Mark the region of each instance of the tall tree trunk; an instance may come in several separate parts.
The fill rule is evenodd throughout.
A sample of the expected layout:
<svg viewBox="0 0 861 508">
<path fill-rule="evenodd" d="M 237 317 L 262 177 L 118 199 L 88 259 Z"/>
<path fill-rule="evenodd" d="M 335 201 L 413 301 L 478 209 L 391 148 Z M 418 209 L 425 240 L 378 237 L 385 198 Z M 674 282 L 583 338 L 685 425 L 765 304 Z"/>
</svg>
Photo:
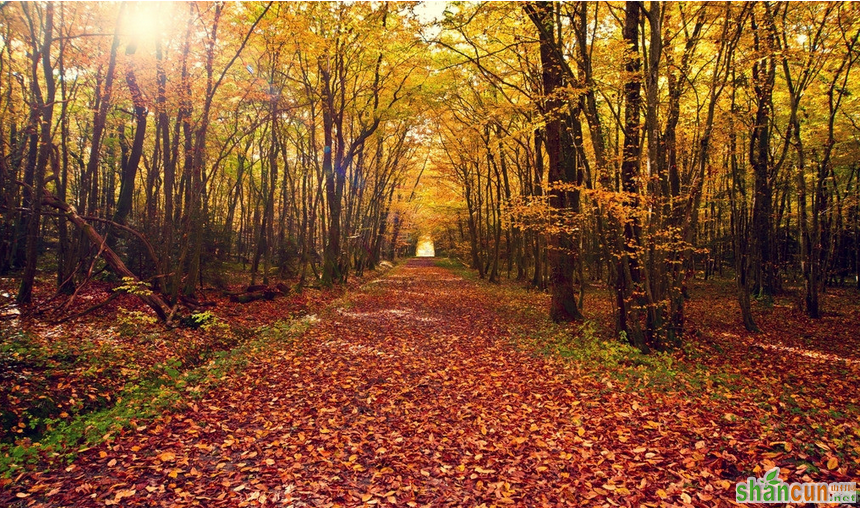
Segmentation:
<svg viewBox="0 0 861 508">
<path fill-rule="evenodd" d="M 543 194 L 542 187 L 542 181 L 544 173 L 543 140 L 543 136 L 540 130 L 536 129 L 533 134 L 533 139 L 535 148 L 534 163 L 534 177 L 532 183 L 532 196 L 540 196 Z M 532 282 L 533 286 L 537 289 L 544 290 L 546 287 L 543 275 L 543 265 L 542 260 L 544 257 L 541 242 L 541 236 L 538 232 L 532 231 L 533 238 L 532 245 L 533 249 L 534 267 Z"/>
<path fill-rule="evenodd" d="M 74 246 L 68 230 L 68 222 L 60 217 L 58 221 L 58 243 L 57 280 L 58 292 L 72 294 L 74 290 L 74 275 L 76 268 L 76 261 L 73 254 Z M 68 181 L 70 125 L 68 102 L 68 85 L 66 80 L 60 80 L 60 96 L 61 110 L 60 114 L 61 158 L 59 174 L 57 174 L 56 191 L 59 199 L 66 200 Z M 59 43 L 59 53 L 57 61 L 59 75 L 64 76 L 66 71 L 65 64 L 65 51 L 66 41 L 62 38 Z M 64 23 L 65 6 L 60 3 L 60 25 Z"/>
<path fill-rule="evenodd" d="M 188 265 L 183 292 L 186 297 L 193 296 L 200 279 L 204 224 L 207 218 L 203 212 L 203 195 L 205 191 L 204 169 L 206 145 L 206 139 L 209 126 L 211 109 L 217 85 L 214 81 L 214 72 L 213 67 L 215 48 L 223 6 L 218 4 L 215 9 L 215 14 L 210 35 L 207 42 L 205 66 L 206 72 L 206 91 L 203 109 L 197 130 L 194 136 L 194 146 L 190 178 L 190 199 L 187 217 L 190 222 L 187 228 L 190 245 L 188 253 Z"/>
<path fill-rule="evenodd" d="M 125 224 L 126 219 L 131 210 L 136 176 L 143 151 L 147 120 L 147 108 L 135 75 L 133 56 L 137 47 L 131 43 L 126 50 L 127 59 L 126 82 L 132 97 L 136 124 L 134 137 L 130 153 L 127 162 L 122 169 L 120 192 L 115 212 L 113 217 L 113 221 L 121 224 Z"/>
<path fill-rule="evenodd" d="M 755 12 L 751 19 L 755 50 L 762 54 L 762 58 L 756 59 L 753 65 L 752 72 L 756 103 L 756 111 L 751 135 L 749 156 L 754 175 L 753 235 L 756 248 L 758 275 L 756 282 L 756 290 L 760 295 L 771 297 L 776 289 L 776 268 L 774 262 L 772 243 L 772 183 L 769 148 L 772 113 L 771 108 L 772 96 L 775 80 L 775 59 L 772 53 L 774 46 L 773 32 L 768 27 L 760 28 Z M 768 2 L 764 2 L 764 15 L 766 24 L 771 24 Z"/>
<path fill-rule="evenodd" d="M 625 72 L 629 77 L 625 85 L 624 141 L 620 176 L 622 191 L 625 195 L 625 207 L 627 212 L 620 227 L 624 231 L 623 235 L 616 235 L 619 260 L 617 264 L 616 301 L 618 316 L 617 330 L 625 333 L 629 342 L 643 350 L 648 350 L 642 329 L 640 305 L 643 296 L 635 286 L 640 280 L 638 253 L 640 241 L 640 226 L 636 213 L 639 205 L 637 179 L 639 175 L 640 155 L 640 119 L 639 112 L 641 103 L 640 88 L 639 26 L 640 12 L 640 2 L 628 1 L 626 5 L 626 15 L 623 30 L 623 38 L 627 46 L 627 54 L 625 60 Z"/>
<path fill-rule="evenodd" d="M 553 4 L 549 2 L 531 2 L 524 6 L 539 34 L 543 93 L 544 97 L 543 112 L 545 116 L 545 144 L 548 157 L 548 186 L 568 182 L 565 167 L 566 163 L 572 162 L 563 159 L 564 149 L 562 144 L 569 137 L 563 135 L 561 117 L 564 104 L 560 97 L 561 89 L 565 86 L 562 62 L 554 35 Z M 584 319 L 577 304 L 573 289 L 574 275 L 574 246 L 569 233 L 563 231 L 551 232 L 548 259 L 550 271 L 550 287 L 551 293 L 550 316 L 555 322 L 567 322 Z M 549 203 L 555 214 L 563 212 L 570 207 L 565 190 L 550 188 Z"/>
<path fill-rule="evenodd" d="M 813 318 L 820 318 L 822 314 L 820 294 L 824 292 L 827 275 L 827 266 L 829 257 L 829 247 L 835 243 L 829 230 L 826 217 L 829 201 L 826 187 L 828 177 L 833 174 L 832 155 L 836 142 L 835 129 L 835 122 L 842 98 L 846 95 L 849 77 L 858 58 L 857 46 L 860 33 L 855 32 L 850 43 L 847 44 L 848 50 L 831 79 L 827 91 L 829 113 L 827 125 L 827 135 L 821 158 L 818 162 L 816 182 L 814 191 L 809 244 L 809 269 L 806 281 L 806 303 L 808 315 Z"/>
<path fill-rule="evenodd" d="M 735 99 L 736 91 L 734 83 L 731 98 L 731 110 L 729 135 L 730 165 L 732 186 L 730 194 L 731 220 L 736 276 L 737 297 L 744 327 L 751 332 L 760 332 L 751 313 L 751 261 L 750 236 L 751 230 L 748 212 L 745 180 L 738 163 L 734 116 L 736 112 Z M 732 76 L 734 82 L 736 77 L 733 71 Z"/>
<path fill-rule="evenodd" d="M 31 81 L 31 90 L 36 103 L 32 106 L 40 108 L 40 143 L 34 176 L 30 215 L 28 223 L 26 246 L 26 260 L 21 283 L 16 299 L 19 304 L 27 304 L 31 302 L 37 264 L 41 221 L 41 196 L 44 188 L 45 172 L 53 146 L 51 131 L 56 90 L 50 57 L 53 38 L 53 26 L 54 4 L 48 3 L 45 12 L 43 42 L 38 53 L 34 52 Z M 37 56 L 41 56 L 41 61 L 46 90 L 44 98 L 38 83 Z"/>
<path fill-rule="evenodd" d="M 324 251 L 324 261 L 322 283 L 329 286 L 340 280 L 340 273 L 338 262 L 340 255 L 340 231 L 341 195 L 336 192 L 344 178 L 340 171 L 344 168 L 335 168 L 333 162 L 333 140 L 335 103 L 332 91 L 332 79 L 329 59 L 321 57 L 319 64 L 319 69 L 321 77 L 321 97 L 323 104 L 323 128 L 324 140 L 323 171 L 326 180 L 325 185 L 327 206 L 329 210 L 328 236 Z"/>
<path fill-rule="evenodd" d="M 171 141 L 169 119 L 167 112 L 166 91 L 167 82 L 163 62 L 163 53 L 161 41 L 156 42 L 157 121 L 156 136 L 160 138 L 161 147 L 163 178 L 163 210 L 161 216 L 161 226 L 160 265 L 157 270 L 166 277 L 156 279 L 156 286 L 165 294 L 172 293 L 172 287 L 170 274 L 172 265 L 173 233 L 174 229 L 173 212 L 175 175 L 176 151 L 173 144 L 177 140 Z M 185 52 L 183 58 L 188 58 Z"/>
</svg>

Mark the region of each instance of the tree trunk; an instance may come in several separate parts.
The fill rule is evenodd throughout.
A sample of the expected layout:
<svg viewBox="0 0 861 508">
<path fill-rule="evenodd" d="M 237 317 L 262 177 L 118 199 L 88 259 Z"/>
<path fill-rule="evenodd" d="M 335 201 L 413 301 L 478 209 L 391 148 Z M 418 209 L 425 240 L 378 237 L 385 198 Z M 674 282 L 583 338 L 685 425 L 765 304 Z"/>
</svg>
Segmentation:
<svg viewBox="0 0 861 508">
<path fill-rule="evenodd" d="M 344 168 L 334 168 L 333 159 L 334 101 L 331 74 L 328 60 L 322 57 L 319 62 L 319 69 L 321 76 L 321 96 L 323 104 L 323 128 L 324 140 L 323 171 L 326 180 L 325 185 L 327 206 L 329 210 L 328 236 L 324 251 L 322 284 L 329 286 L 340 280 L 341 276 L 338 264 L 340 253 L 340 230 L 341 196 L 336 190 L 343 185 L 343 176 L 340 171 Z"/>
<path fill-rule="evenodd" d="M 133 57 L 136 47 L 131 43 L 126 50 L 127 59 L 126 82 L 132 97 L 136 122 L 134 139 L 127 163 L 123 165 L 119 198 L 118 199 L 113 221 L 121 224 L 125 224 L 126 219 L 131 210 L 136 176 L 143 150 L 147 120 L 147 110 L 143 96 L 137 82 L 134 70 L 134 61 Z"/>
<path fill-rule="evenodd" d="M 639 28 L 640 10 L 640 2 L 630 1 L 626 3 L 626 15 L 623 30 L 623 38 L 626 44 L 628 53 L 625 59 L 625 70 L 630 79 L 624 85 L 625 95 L 625 114 L 623 155 L 620 174 L 622 190 L 625 194 L 627 212 L 620 227 L 624 232 L 620 242 L 619 262 L 617 263 L 616 298 L 619 333 L 624 332 L 631 344 L 645 351 L 647 347 L 640 322 L 642 313 L 639 309 L 643 295 L 634 286 L 641 281 L 639 270 L 638 250 L 640 242 L 640 226 L 636 213 L 639 205 L 637 179 L 639 174 L 640 156 L 640 121 L 639 112 L 641 103 L 640 88 Z"/>
<path fill-rule="evenodd" d="M 60 210 L 70 222 L 80 229 L 83 234 L 90 240 L 93 245 L 98 246 L 102 257 L 117 275 L 123 278 L 129 278 L 135 283 L 141 282 L 126 266 L 113 250 L 108 247 L 103 237 L 89 224 L 68 204 L 45 192 L 42 200 L 44 204 Z M 141 293 L 135 293 L 138 297 L 154 310 L 160 319 L 167 322 L 170 314 L 170 310 L 167 304 L 155 293 L 145 292 Z"/>
<path fill-rule="evenodd" d="M 569 138 L 563 135 L 560 117 L 564 105 L 559 96 L 559 89 L 564 87 L 563 63 L 555 46 L 557 42 L 554 37 L 553 5 L 551 2 L 533 2 L 524 6 L 539 32 L 542 81 L 544 99 L 543 112 L 545 116 L 545 145 L 548 156 L 548 186 L 569 181 L 564 166 L 570 162 L 563 159 L 564 150 L 562 143 Z M 550 317 L 554 322 L 569 322 L 583 319 L 577 304 L 573 289 L 574 269 L 574 247 L 569 233 L 564 230 L 550 233 L 550 244 L 548 250 L 548 260 L 550 271 L 550 288 L 551 292 Z M 558 189 L 550 189 L 549 204 L 554 213 L 559 213 L 569 208 L 566 191 Z"/>
<path fill-rule="evenodd" d="M 756 248 L 758 273 L 756 284 L 756 290 L 761 296 L 772 297 L 776 288 L 776 278 L 772 244 L 772 186 L 771 169 L 769 163 L 769 134 L 772 115 L 771 106 L 775 77 L 775 61 L 772 51 L 774 47 L 772 30 L 759 28 L 755 13 L 751 18 L 755 50 L 765 53 L 763 58 L 755 60 L 752 71 L 756 103 L 756 110 L 750 142 L 750 162 L 754 172 L 754 188 L 753 235 Z M 770 17 L 766 3 L 766 18 Z"/>
<path fill-rule="evenodd" d="M 730 193 L 731 220 L 736 276 L 737 296 L 744 326 L 750 332 L 760 332 L 752 316 L 750 298 L 751 294 L 750 223 L 748 216 L 746 186 L 745 181 L 738 164 L 736 138 L 736 132 L 733 118 L 736 112 L 735 99 L 736 90 L 734 84 L 731 99 L 731 110 L 729 134 L 730 166 L 732 187 Z M 736 75 L 732 73 L 733 83 Z"/>
<path fill-rule="evenodd" d="M 41 221 L 41 196 L 44 188 L 45 172 L 52 149 L 52 133 L 51 133 L 55 95 L 55 83 L 50 59 L 51 47 L 53 40 L 53 23 L 54 5 L 50 3 L 46 5 L 44 25 L 44 39 L 40 51 L 46 88 L 46 94 L 43 99 L 36 72 L 37 66 L 34 61 L 31 88 L 36 104 L 32 107 L 41 109 L 40 132 L 40 143 L 37 161 L 35 168 L 30 215 L 28 222 L 26 242 L 26 260 L 21 283 L 16 299 L 19 304 L 27 304 L 31 302 L 37 264 Z"/>
</svg>

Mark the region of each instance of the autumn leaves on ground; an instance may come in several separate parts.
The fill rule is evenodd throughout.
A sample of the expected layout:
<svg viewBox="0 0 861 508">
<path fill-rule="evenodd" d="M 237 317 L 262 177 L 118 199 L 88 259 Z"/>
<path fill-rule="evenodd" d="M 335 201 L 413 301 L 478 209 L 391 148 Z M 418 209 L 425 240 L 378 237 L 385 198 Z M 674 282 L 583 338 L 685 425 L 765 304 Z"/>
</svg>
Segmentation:
<svg viewBox="0 0 861 508">
<path fill-rule="evenodd" d="M 836 329 L 831 350 L 825 337 L 804 350 L 771 335 L 756 342 L 734 335 L 740 325 L 732 314 L 721 315 L 727 324 L 673 355 L 643 355 L 617 342 L 604 342 L 600 315 L 578 330 L 552 324 L 546 317 L 547 296 L 509 284 L 493 285 L 471 279 L 467 271 L 416 258 L 336 300 L 310 302 L 319 313 L 260 328 L 231 355 L 219 355 L 171 387 L 180 391 L 151 418 L 129 419 L 70 461 L 53 461 L 17 469 L 0 490 L 0 504 L 27 506 L 357 506 L 380 503 L 396 506 L 729 505 L 737 481 L 779 465 L 786 481 L 858 481 L 858 362 L 838 357 L 834 351 L 857 351 L 858 338 L 851 328 Z M 272 302 L 254 302 L 261 310 L 272 319 L 277 311 Z M 857 327 L 857 314 L 851 306 L 841 320 Z M 793 314 L 776 306 L 760 316 Z"/>
</svg>

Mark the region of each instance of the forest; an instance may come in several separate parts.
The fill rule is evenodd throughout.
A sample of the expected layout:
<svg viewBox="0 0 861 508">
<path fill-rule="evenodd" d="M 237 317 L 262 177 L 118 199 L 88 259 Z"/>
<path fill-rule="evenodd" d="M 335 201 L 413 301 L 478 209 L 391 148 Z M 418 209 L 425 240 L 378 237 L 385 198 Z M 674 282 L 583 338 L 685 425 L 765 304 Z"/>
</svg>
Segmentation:
<svg viewBox="0 0 861 508">
<path fill-rule="evenodd" d="M 24 506 L 172 504 L 330 506 L 533 506 L 579 504 L 721 506 L 739 501 L 735 484 L 777 468 L 785 481 L 858 482 L 859 446 L 859 41 L 857 2 L 51 2 L 0 2 L 0 503 Z"/>
</svg>

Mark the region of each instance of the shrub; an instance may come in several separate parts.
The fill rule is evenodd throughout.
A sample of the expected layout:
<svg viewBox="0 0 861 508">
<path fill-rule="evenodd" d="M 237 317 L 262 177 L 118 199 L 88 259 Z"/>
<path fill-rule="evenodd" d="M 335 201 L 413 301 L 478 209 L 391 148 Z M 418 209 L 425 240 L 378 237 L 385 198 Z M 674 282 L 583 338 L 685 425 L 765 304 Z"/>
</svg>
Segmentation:
<svg viewBox="0 0 861 508">
<path fill-rule="evenodd" d="M 145 328 L 154 325 L 158 321 L 156 317 L 144 312 L 124 309 L 121 308 L 117 317 L 117 331 L 123 336 L 131 336 L 140 333 L 141 328 Z"/>
</svg>

